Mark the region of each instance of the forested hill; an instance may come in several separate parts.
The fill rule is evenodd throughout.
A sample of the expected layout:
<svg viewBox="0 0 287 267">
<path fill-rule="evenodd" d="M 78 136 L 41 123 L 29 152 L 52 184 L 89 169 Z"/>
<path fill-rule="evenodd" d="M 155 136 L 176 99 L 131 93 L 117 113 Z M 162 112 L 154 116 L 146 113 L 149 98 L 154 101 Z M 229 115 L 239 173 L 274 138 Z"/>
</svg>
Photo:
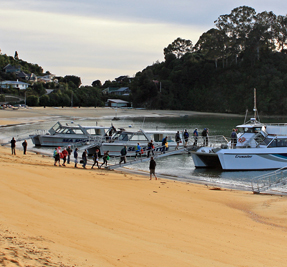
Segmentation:
<svg viewBox="0 0 287 267">
<path fill-rule="evenodd" d="M 202 35 L 194 46 L 191 41 L 178 38 L 171 44 L 164 49 L 165 61 L 156 63 L 137 73 L 132 85 L 132 98 L 134 106 L 151 108 L 168 109 L 176 109 L 219 112 L 244 113 L 246 109 L 253 110 L 253 89 L 257 88 L 257 104 L 259 111 L 268 114 L 287 114 L 287 57 L 285 48 L 287 44 L 287 16 L 277 16 L 271 12 L 256 13 L 254 8 L 243 6 L 232 10 L 230 14 L 220 16 L 215 22 L 216 28 L 211 29 Z"/>
</svg>

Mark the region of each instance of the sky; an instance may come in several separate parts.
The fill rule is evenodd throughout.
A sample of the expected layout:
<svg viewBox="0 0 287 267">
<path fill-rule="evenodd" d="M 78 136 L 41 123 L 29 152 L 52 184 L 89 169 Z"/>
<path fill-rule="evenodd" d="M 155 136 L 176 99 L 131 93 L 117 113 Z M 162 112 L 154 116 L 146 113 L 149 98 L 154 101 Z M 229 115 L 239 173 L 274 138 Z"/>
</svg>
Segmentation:
<svg viewBox="0 0 287 267">
<path fill-rule="evenodd" d="M 120 76 L 125 75 L 132 77 L 138 72 L 155 63 L 164 61 L 163 49 L 179 37 L 191 41 L 195 45 L 201 35 L 210 29 L 215 27 L 214 22 L 220 15 L 230 14 L 232 9 L 244 5 L 254 8 L 257 13 L 264 11 L 272 11 L 277 15 L 287 15 L 287 1 L 277 0 L 268 1 L 256 0 L 243 1 L 235 0 L 231 1 L 223 0 L 176 0 L 85 0 L 0 0 L 0 48 L 2 53 L 12 57 L 18 51 L 19 58 L 30 63 L 37 64 L 43 68 L 44 72 L 48 71 L 58 76 L 74 75 L 80 77 L 83 85 L 91 85 L 93 81 L 99 80 L 103 83 L 107 80 L 111 81 Z"/>
</svg>

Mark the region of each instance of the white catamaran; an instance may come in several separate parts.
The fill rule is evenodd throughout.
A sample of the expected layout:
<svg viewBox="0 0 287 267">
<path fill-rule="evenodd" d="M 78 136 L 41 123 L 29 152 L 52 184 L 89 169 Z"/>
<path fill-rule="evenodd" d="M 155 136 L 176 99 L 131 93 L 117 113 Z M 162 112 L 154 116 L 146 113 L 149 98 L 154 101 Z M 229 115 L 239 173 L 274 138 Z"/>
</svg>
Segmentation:
<svg viewBox="0 0 287 267">
<path fill-rule="evenodd" d="M 236 127 L 239 131 L 237 138 L 237 143 L 234 147 L 231 142 L 214 142 L 211 136 L 209 143 L 211 146 L 202 146 L 191 152 L 192 157 L 196 168 L 219 168 L 223 170 L 268 170 L 281 168 L 287 166 L 287 124 L 283 123 L 279 124 L 266 124 L 262 123 L 257 120 L 256 97 L 256 89 L 254 89 L 254 117 L 250 121 Z"/>
</svg>

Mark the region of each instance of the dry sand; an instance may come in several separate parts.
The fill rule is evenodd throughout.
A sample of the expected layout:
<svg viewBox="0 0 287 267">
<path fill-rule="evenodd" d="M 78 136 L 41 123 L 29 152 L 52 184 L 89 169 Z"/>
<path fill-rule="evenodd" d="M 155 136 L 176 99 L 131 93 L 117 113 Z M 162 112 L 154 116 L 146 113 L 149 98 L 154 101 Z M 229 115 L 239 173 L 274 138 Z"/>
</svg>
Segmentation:
<svg viewBox="0 0 287 267">
<path fill-rule="evenodd" d="M 161 179 L 151 181 L 146 177 L 141 175 L 102 170 L 74 169 L 72 165 L 65 167 L 53 167 L 53 159 L 29 152 L 25 156 L 19 149 L 16 156 L 12 156 L 10 148 L 0 147 L 0 258 L 0 266 L 181 266 L 286 266 L 287 258 L 285 251 L 287 243 L 287 198 L 279 196 L 255 195 L 250 192 L 230 190 L 212 190 L 206 186 Z M 33 109 L 35 116 L 22 116 L 23 120 L 39 118 L 46 115 Z M 18 117 L 1 116 L 2 120 L 19 121 Z"/>
</svg>

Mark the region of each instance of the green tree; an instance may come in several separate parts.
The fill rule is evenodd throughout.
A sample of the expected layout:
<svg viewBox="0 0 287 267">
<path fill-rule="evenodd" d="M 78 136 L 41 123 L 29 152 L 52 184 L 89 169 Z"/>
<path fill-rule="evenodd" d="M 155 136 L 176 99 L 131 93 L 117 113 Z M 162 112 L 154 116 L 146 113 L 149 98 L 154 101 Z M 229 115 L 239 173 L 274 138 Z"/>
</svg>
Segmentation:
<svg viewBox="0 0 287 267">
<path fill-rule="evenodd" d="M 192 51 L 192 43 L 190 40 L 186 40 L 179 37 L 175 40 L 165 48 L 164 49 L 164 53 L 165 57 L 170 54 L 174 54 L 177 58 L 181 58 L 184 54 L 189 53 Z"/>
<path fill-rule="evenodd" d="M 39 97 L 34 95 L 31 95 L 27 97 L 26 102 L 28 106 L 38 106 L 39 104 Z"/>
</svg>

